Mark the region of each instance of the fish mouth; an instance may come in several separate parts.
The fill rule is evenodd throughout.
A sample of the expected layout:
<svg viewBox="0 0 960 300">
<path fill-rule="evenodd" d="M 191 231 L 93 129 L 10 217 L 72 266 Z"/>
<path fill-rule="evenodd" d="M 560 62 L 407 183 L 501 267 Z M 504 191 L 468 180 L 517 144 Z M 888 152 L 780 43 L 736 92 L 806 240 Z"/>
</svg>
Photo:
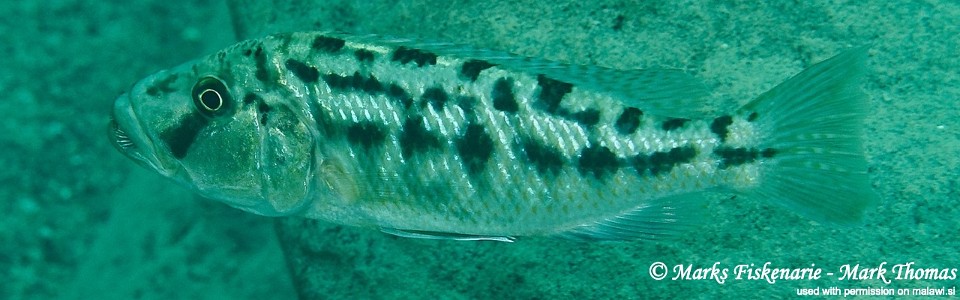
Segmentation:
<svg viewBox="0 0 960 300">
<path fill-rule="evenodd" d="M 126 132 L 120 128 L 114 117 L 111 115 L 109 126 L 110 135 L 112 144 L 116 149 L 122 153 L 126 154 L 130 151 L 136 151 L 136 145 Z"/>
<path fill-rule="evenodd" d="M 158 150 L 151 139 L 146 133 L 141 125 L 127 94 L 123 94 L 115 101 L 113 113 L 110 116 L 110 121 L 108 125 L 108 134 L 112 145 L 121 153 L 143 166 L 157 171 L 165 176 L 169 177 L 175 174 L 176 170 L 163 162 L 162 158 L 158 154 Z"/>
</svg>

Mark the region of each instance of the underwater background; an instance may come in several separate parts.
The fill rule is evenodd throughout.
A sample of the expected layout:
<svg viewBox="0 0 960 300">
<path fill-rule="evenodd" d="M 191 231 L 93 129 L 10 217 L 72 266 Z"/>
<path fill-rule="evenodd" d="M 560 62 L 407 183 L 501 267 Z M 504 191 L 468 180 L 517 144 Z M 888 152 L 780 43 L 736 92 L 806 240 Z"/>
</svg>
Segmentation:
<svg viewBox="0 0 960 300">
<path fill-rule="evenodd" d="M 742 264 L 775 268 L 817 268 L 836 273 L 844 265 L 891 270 L 894 265 L 912 263 L 913 269 L 960 269 L 960 80 L 960 4 L 955 1 L 395 1 L 116 0 L 94 1 L 49 0 L 45 1 L 6 1 L 0 5 L 0 105 L 0 166 L 0 299 L 199 299 L 384 298 L 491 299 L 795 297 L 801 288 L 956 288 L 958 279 L 888 279 L 837 280 L 840 274 L 814 279 L 768 281 L 728 278 L 722 284 L 713 278 L 674 279 L 674 266 L 729 269 Z M 714 92 L 705 105 L 715 111 L 732 110 L 814 63 L 856 46 L 869 46 L 868 71 L 863 87 L 870 100 L 864 135 L 870 178 L 881 200 L 858 227 L 817 224 L 764 199 L 748 199 L 719 194 L 703 200 L 708 209 L 701 225 L 676 240 L 660 242 L 582 243 L 545 238 L 523 238 L 513 243 L 436 241 L 398 238 L 367 229 L 341 227 L 307 219 L 259 217 L 198 196 L 132 163 L 109 145 L 106 126 L 114 98 L 139 79 L 151 73 L 206 55 L 239 40 L 269 33 L 316 29 L 331 29 L 448 41 L 571 63 L 626 69 L 653 67 L 683 68 L 703 80 Z M 669 277 L 656 281 L 649 271 L 658 261 L 669 268 Z"/>
</svg>

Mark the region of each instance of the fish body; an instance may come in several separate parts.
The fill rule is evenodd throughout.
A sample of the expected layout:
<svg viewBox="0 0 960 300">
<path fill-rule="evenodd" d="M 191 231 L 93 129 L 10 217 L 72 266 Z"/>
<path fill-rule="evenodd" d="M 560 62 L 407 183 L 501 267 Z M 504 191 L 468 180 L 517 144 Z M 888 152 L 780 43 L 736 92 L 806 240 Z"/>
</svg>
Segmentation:
<svg viewBox="0 0 960 300">
<path fill-rule="evenodd" d="M 299 215 L 348 225 L 374 227 L 401 236 L 432 238 L 510 240 L 513 236 L 553 235 L 592 240 L 648 239 L 671 234 L 695 220 L 687 214 L 695 209 L 704 192 L 722 191 L 770 199 L 821 221 L 847 223 L 859 220 L 865 208 L 875 201 L 867 177 L 859 137 L 865 99 L 856 85 L 863 71 L 864 50 L 853 50 L 814 66 L 732 113 L 707 118 L 695 110 L 705 92 L 697 81 L 677 70 L 620 70 L 570 65 L 444 43 L 303 31 L 242 42 L 203 59 L 155 74 L 135 84 L 114 106 L 111 138 L 119 150 L 143 165 L 192 188 L 203 195 L 257 214 L 272 216 Z"/>
</svg>

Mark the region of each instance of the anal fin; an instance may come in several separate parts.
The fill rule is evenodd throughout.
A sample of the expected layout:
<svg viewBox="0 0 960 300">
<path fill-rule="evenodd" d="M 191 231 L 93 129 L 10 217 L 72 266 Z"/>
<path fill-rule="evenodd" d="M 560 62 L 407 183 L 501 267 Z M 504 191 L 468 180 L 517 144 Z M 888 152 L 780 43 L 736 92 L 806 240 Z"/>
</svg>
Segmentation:
<svg viewBox="0 0 960 300">
<path fill-rule="evenodd" d="M 590 222 L 556 234 L 556 236 L 569 239 L 583 241 L 614 241 L 637 240 L 663 240 L 673 238 L 687 231 L 702 220 L 700 216 L 704 208 L 706 198 L 704 192 L 682 194 L 658 199 L 648 203 L 643 204 L 628 212 L 607 219 Z"/>
</svg>

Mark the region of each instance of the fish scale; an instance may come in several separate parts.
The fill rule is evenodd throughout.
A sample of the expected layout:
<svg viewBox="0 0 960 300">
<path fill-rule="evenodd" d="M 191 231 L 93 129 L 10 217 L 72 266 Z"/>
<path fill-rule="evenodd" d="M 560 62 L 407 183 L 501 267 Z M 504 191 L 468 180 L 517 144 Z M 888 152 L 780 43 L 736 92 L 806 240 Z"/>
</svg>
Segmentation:
<svg viewBox="0 0 960 300">
<path fill-rule="evenodd" d="M 875 199 L 867 186 L 858 135 L 863 96 L 854 86 L 862 70 L 862 51 L 852 51 L 812 67 L 733 113 L 709 118 L 692 112 L 703 93 L 697 81 L 675 70 L 614 70 L 588 66 L 574 66 L 451 44 L 335 33 L 305 32 L 275 35 L 240 43 L 216 54 L 144 79 L 116 101 L 112 123 L 115 145 L 129 157 L 214 199 L 262 215 L 302 215 L 343 224 L 375 227 L 392 234 L 410 237 L 510 241 L 514 236 L 551 235 L 590 240 L 646 239 L 672 235 L 698 219 L 689 216 L 707 192 L 726 191 L 738 194 L 782 199 L 778 202 L 820 220 L 845 223 L 856 220 Z M 824 191 L 802 189 L 804 185 L 825 186 L 824 177 L 843 182 Z M 259 155 L 237 155 L 229 151 L 257 148 Z M 819 167 L 797 168 L 797 161 L 815 161 Z M 822 125 L 808 118 L 812 114 L 833 122 Z"/>
<path fill-rule="evenodd" d="M 550 138 L 561 137 L 569 137 L 564 144 L 569 145 L 569 151 L 563 155 L 571 162 L 574 156 L 589 142 L 582 126 L 571 126 L 570 121 L 559 119 L 554 116 L 540 116 L 531 120 L 541 119 L 564 130 L 560 132 L 551 132 L 540 129 L 533 132 L 522 123 L 523 117 L 518 117 L 519 123 L 505 113 L 491 109 L 493 101 L 485 92 L 489 92 L 492 85 L 487 84 L 483 81 L 499 80 L 503 78 L 510 78 L 519 81 L 525 74 L 512 74 L 506 71 L 494 72 L 488 69 L 479 73 L 477 79 L 478 83 L 472 86 L 475 92 L 469 96 L 480 97 L 482 106 L 474 109 L 484 109 L 484 115 L 495 116 L 503 119 L 503 124 L 493 124 L 483 119 L 478 120 L 485 126 L 491 128 L 510 128 L 504 132 L 520 133 L 532 137 L 538 137 L 537 142 L 549 144 L 558 144 L 559 141 L 551 141 Z M 461 80 L 453 79 L 449 77 L 457 77 L 457 73 L 448 70 L 456 70 L 457 66 L 462 67 L 462 62 L 454 60 L 447 62 L 440 60 L 441 66 L 418 66 L 405 78 L 398 76 L 394 78 L 387 74 L 404 74 L 396 70 L 383 68 L 382 73 L 369 72 L 361 75 L 379 78 L 383 81 L 393 80 L 398 81 L 409 80 L 409 77 L 420 78 L 427 83 L 420 83 L 421 87 L 431 86 L 430 83 L 445 82 L 455 82 L 460 85 L 465 83 Z M 436 126 L 436 131 L 452 145 L 451 141 L 463 133 L 459 130 L 447 132 L 443 128 L 460 124 L 463 120 L 452 120 L 448 118 L 443 118 L 430 106 L 426 106 L 426 110 L 420 113 L 426 116 L 424 124 L 428 132 Z M 576 195 L 563 197 L 573 193 L 554 187 L 547 186 L 545 190 L 554 192 L 535 198 L 529 197 L 529 204 L 519 206 L 521 211 L 534 211 L 545 205 L 543 199 L 569 199 L 565 202 L 576 203 Z M 528 86 L 528 89 L 515 91 L 518 100 L 524 107 L 523 111 L 533 111 L 534 96 L 538 91 L 537 85 L 533 84 L 531 77 L 526 79 L 530 82 L 514 84 L 509 88 L 514 89 L 518 86 Z M 438 174 L 434 177 L 427 177 L 419 176 L 410 182 L 400 184 L 407 186 L 416 186 L 437 177 L 444 178 L 467 173 L 463 168 L 431 168 L 427 173 Z M 521 168 L 516 168 L 512 176 L 487 177 L 491 184 L 509 186 L 529 186 L 528 182 L 500 182 L 502 178 L 536 178 L 541 176 L 540 174 L 521 171 Z M 470 198 L 474 201 L 496 201 L 496 199 L 527 199 L 526 194 L 521 191 L 520 193 L 507 193 L 490 198 L 449 197 L 455 199 L 465 199 L 463 206 L 474 207 L 476 206 L 469 204 Z M 565 176 L 550 180 L 557 186 L 579 186 L 583 185 L 581 176 Z M 511 144 L 519 138 L 514 136 L 504 136 L 498 140 L 498 144 L 504 146 L 496 148 L 502 152 L 515 152 Z M 437 202 L 437 198 L 442 200 L 444 195 L 430 195 L 426 197 L 413 193 L 405 195 L 404 199 L 428 199 L 428 202 Z M 444 165 L 449 166 L 449 159 L 454 151 L 450 148 L 435 156 L 442 160 Z M 323 58 L 309 57 L 300 58 L 305 61 L 314 61 L 318 65 L 325 65 L 321 60 L 329 57 L 321 56 Z M 388 56 L 389 52 L 377 52 L 383 49 L 365 49 L 382 57 Z M 569 93 L 571 97 L 580 97 L 589 99 L 579 91 Z M 586 109 L 585 101 L 575 102 L 583 107 L 570 109 L 582 111 Z M 341 71 L 341 75 L 361 71 L 357 69 L 348 69 Z M 441 209 L 449 209 L 440 203 L 437 208 L 442 210 L 436 212 L 440 214 L 447 213 Z M 433 68 L 442 68 L 444 62 L 449 65 L 446 71 L 438 71 Z M 399 220 L 389 222 L 399 227 L 406 226 Z M 476 226 L 490 228 L 495 224 L 469 224 Z M 616 138 L 608 133 L 602 137 L 610 139 Z M 420 94 L 421 99 L 426 93 L 426 89 L 421 89 Z M 621 158 L 636 154 L 621 153 Z M 598 201 L 607 200 L 601 195 L 597 195 Z M 468 185 L 463 183 L 452 183 L 453 186 Z M 443 87 L 444 92 L 448 92 L 453 88 Z M 362 98 L 364 93 L 358 93 L 357 98 Z M 401 64 L 401 68 L 407 69 L 406 64 Z M 442 110 L 450 111 L 450 105 Z M 423 172 L 413 172 L 417 175 L 423 175 Z M 374 101 L 380 100 L 387 101 L 383 99 L 370 99 Z M 534 182 L 546 182 L 541 179 Z M 491 220 L 491 222 L 499 222 L 499 220 Z M 316 98 L 323 98 L 322 94 Z M 512 165 L 516 162 L 507 162 Z M 401 164 L 407 163 L 401 160 Z"/>
</svg>

